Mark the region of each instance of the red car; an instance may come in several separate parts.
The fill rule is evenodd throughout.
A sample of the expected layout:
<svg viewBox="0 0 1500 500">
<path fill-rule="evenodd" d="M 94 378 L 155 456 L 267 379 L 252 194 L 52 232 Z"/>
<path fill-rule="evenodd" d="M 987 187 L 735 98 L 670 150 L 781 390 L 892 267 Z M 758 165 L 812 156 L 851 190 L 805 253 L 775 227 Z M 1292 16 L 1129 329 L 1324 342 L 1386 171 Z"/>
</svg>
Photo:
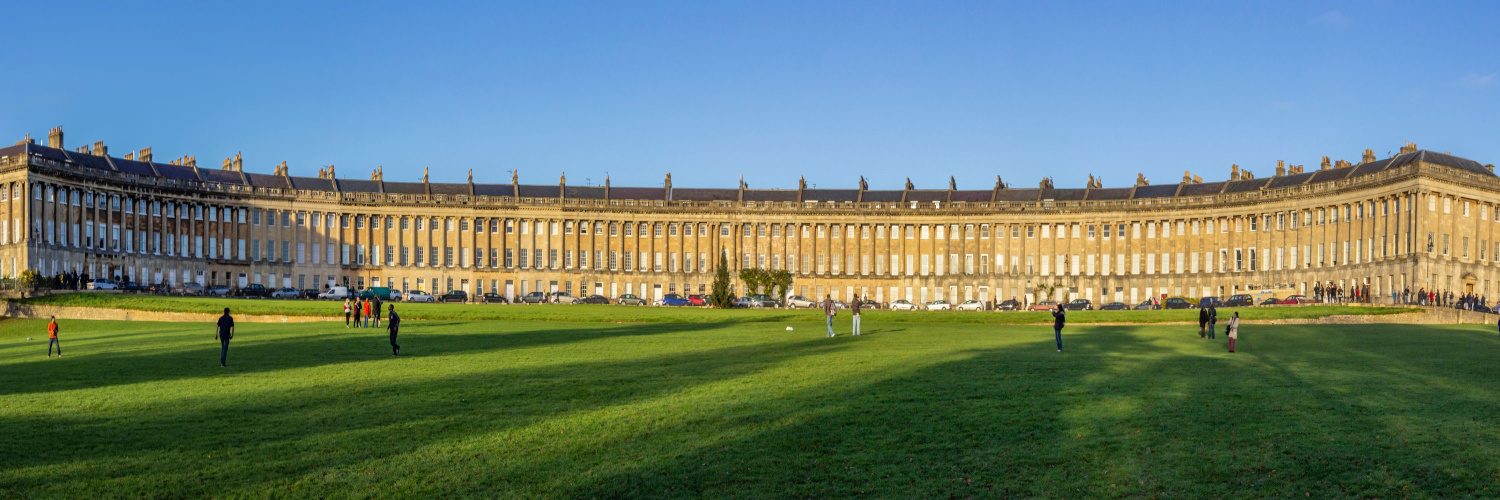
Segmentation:
<svg viewBox="0 0 1500 500">
<path fill-rule="evenodd" d="M 1047 301 L 1040 301 L 1042 302 L 1037 302 L 1030 305 L 1029 310 L 1036 311 L 1050 311 L 1055 310 L 1057 306 L 1057 302 Z"/>
<path fill-rule="evenodd" d="M 1303 295 L 1291 295 L 1279 302 L 1282 305 L 1291 305 L 1310 304 L 1314 302 Z"/>
<path fill-rule="evenodd" d="M 706 305 L 709 300 L 707 295 L 699 294 L 694 294 L 687 297 L 690 304 L 694 306 L 702 306 Z"/>
</svg>

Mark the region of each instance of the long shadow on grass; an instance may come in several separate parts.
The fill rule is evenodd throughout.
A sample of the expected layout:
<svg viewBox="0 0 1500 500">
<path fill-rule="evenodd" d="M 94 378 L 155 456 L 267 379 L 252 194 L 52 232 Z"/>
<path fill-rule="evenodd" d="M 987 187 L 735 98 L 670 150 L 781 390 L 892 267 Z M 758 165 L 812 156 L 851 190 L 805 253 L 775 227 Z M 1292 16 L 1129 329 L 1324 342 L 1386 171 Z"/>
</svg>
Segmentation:
<svg viewBox="0 0 1500 500">
<path fill-rule="evenodd" d="M 600 498 L 667 497 L 989 497 L 1318 498 L 1431 496 L 1448 497 L 1491 496 L 1500 441 L 1494 422 L 1483 418 L 1500 410 L 1493 403 L 1459 415 L 1426 415 L 1449 429 L 1392 428 L 1378 416 L 1391 411 L 1423 413 L 1419 402 L 1404 402 L 1384 407 L 1361 404 L 1362 391 L 1402 392 L 1403 386 L 1386 386 L 1385 374 L 1369 378 L 1361 366 L 1342 366 L 1343 387 L 1326 387 L 1278 366 L 1268 366 L 1252 357 L 1224 352 L 1222 341 L 1160 342 L 1160 328 L 1094 328 L 1067 338 L 1068 353 L 1056 355 L 1044 339 L 1014 347 L 972 351 L 967 358 L 836 391 L 803 394 L 773 404 L 751 397 L 739 406 L 687 417 L 679 434 L 666 436 L 642 432 L 598 445 L 597 455 L 537 457 L 535 467 L 614 471 L 554 494 L 558 496 Z M 1276 345 L 1259 338 L 1256 344 L 1277 356 L 1297 357 L 1300 345 Z M 722 424 L 721 413 L 733 414 L 748 422 L 788 422 L 783 426 Z M 631 462 L 624 457 L 638 455 L 656 458 Z M 1448 349 L 1462 349 L 1462 343 L 1448 341 Z"/>
<path fill-rule="evenodd" d="M 96 388 L 137 383 L 221 376 L 225 371 L 218 366 L 219 343 L 213 339 L 211 326 L 201 326 L 201 333 L 185 332 L 181 324 L 170 324 L 161 349 L 147 354 L 129 350 L 90 351 L 89 346 L 105 347 L 113 334 L 93 335 L 79 339 L 63 339 L 69 356 L 59 359 L 46 359 L 44 351 L 37 351 L 31 361 L 0 364 L 0 396 Z M 234 373 L 253 373 L 391 358 L 388 337 L 384 329 L 345 329 L 331 322 L 302 325 L 242 325 L 229 352 L 229 363 Z M 718 324 L 642 324 L 618 325 L 556 324 L 543 328 L 518 331 L 493 331 L 506 323 L 439 323 L 406 323 L 400 338 L 404 356 L 430 356 L 531 348 L 620 337 L 659 335 L 718 328 Z M 282 333 L 262 334 L 291 328 L 310 333 L 294 336 Z M 142 336 L 147 333 L 135 332 L 121 335 Z"/>
<path fill-rule="evenodd" d="M 738 346 L 625 361 L 598 361 L 525 368 L 504 368 L 418 381 L 373 383 L 349 389 L 330 388 L 294 393 L 232 391 L 224 395 L 183 400 L 168 409 L 152 407 L 100 416 L 87 414 L 0 418 L 0 456 L 7 457 L 8 468 L 0 472 L 0 492 L 22 497 L 78 496 L 101 484 L 121 496 L 185 497 L 286 495 L 316 497 L 347 496 L 400 478 L 440 489 L 430 478 L 450 482 L 465 457 L 454 454 L 423 455 L 430 446 L 459 447 L 478 434 L 500 444 L 481 450 L 495 455 L 524 454 L 537 443 L 509 444 L 505 434 L 571 415 L 657 398 L 705 384 L 746 376 L 767 368 L 847 348 L 818 339 L 799 342 Z M 382 462 L 416 454 L 417 469 L 389 470 Z M 383 487 L 384 495 L 407 496 L 411 492 Z"/>
</svg>

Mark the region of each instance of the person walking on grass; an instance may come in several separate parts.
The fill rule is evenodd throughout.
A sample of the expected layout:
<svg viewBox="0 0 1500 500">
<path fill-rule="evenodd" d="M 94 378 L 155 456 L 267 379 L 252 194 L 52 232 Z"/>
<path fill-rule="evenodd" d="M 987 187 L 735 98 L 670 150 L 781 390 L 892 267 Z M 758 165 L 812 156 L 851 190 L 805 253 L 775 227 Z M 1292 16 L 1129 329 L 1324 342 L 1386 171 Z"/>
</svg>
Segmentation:
<svg viewBox="0 0 1500 500">
<path fill-rule="evenodd" d="M 1200 308 L 1198 318 L 1200 339 L 1206 339 L 1206 331 L 1208 319 L 1208 313 L 1207 308 Z"/>
<path fill-rule="evenodd" d="M 1227 326 L 1228 348 L 1230 353 L 1234 353 L 1238 334 L 1239 318 L 1238 312 L 1234 312 L 1232 317 Z"/>
<path fill-rule="evenodd" d="M 389 317 L 386 326 L 389 332 L 390 343 L 393 350 L 393 356 L 398 355 L 401 347 L 397 342 L 397 338 L 401 319 L 394 309 L 394 303 L 389 306 Z"/>
<path fill-rule="evenodd" d="M 822 304 L 825 316 L 827 327 L 827 337 L 832 337 L 836 336 L 832 326 L 833 319 L 836 314 L 836 308 L 830 294 L 827 294 Z"/>
<path fill-rule="evenodd" d="M 219 340 L 221 344 L 221 367 L 227 367 L 227 353 L 231 340 L 234 335 L 234 321 L 230 313 L 230 309 L 225 306 L 223 315 L 218 319 L 216 327 L 216 340 Z"/>
<path fill-rule="evenodd" d="M 1062 304 L 1058 304 L 1052 313 L 1054 317 L 1054 325 L 1056 345 L 1058 354 L 1062 352 L 1063 348 L 1061 333 L 1065 325 L 1065 319 L 1066 311 Z"/>
<path fill-rule="evenodd" d="M 362 315 L 363 307 L 363 298 L 357 298 L 353 305 L 353 320 L 354 328 L 363 328 L 362 324 L 363 314 Z"/>
<path fill-rule="evenodd" d="M 372 309 L 374 312 L 374 319 L 373 317 L 374 328 L 381 328 L 381 315 L 382 303 L 378 294 L 373 298 L 374 302 Z"/>
<path fill-rule="evenodd" d="M 60 343 L 58 338 L 59 326 L 55 319 L 55 316 L 49 316 L 50 320 L 46 328 L 49 337 L 48 350 L 48 357 L 51 358 L 52 354 L 53 346 L 56 346 L 58 359 L 62 357 Z"/>
<path fill-rule="evenodd" d="M 1215 338 L 1215 332 L 1217 321 L 1217 310 L 1215 305 L 1210 304 L 1208 311 L 1208 319 L 1207 338 L 1211 340 Z"/>
<path fill-rule="evenodd" d="M 351 301 L 347 296 L 343 305 L 343 312 L 345 317 L 346 325 L 346 329 L 350 328 L 351 312 Z"/>
<path fill-rule="evenodd" d="M 861 306 L 860 299 L 857 293 L 855 293 L 850 303 L 850 308 L 852 316 L 852 336 L 860 336 L 860 308 Z"/>
<path fill-rule="evenodd" d="M 365 328 L 369 328 L 369 324 L 372 316 L 379 313 L 378 309 L 372 312 L 372 298 L 365 298 L 363 301 L 364 325 Z"/>
</svg>

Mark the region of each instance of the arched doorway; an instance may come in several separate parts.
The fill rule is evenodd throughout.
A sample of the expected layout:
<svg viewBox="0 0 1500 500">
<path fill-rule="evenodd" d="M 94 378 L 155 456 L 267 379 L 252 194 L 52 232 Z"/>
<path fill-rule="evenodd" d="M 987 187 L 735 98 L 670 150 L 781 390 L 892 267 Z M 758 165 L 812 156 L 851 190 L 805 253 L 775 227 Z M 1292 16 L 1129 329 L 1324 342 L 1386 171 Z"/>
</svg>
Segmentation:
<svg viewBox="0 0 1500 500">
<path fill-rule="evenodd" d="M 1471 273 L 1466 273 L 1462 279 L 1462 287 L 1464 295 L 1471 295 L 1474 293 L 1476 285 L 1476 277 Z"/>
</svg>

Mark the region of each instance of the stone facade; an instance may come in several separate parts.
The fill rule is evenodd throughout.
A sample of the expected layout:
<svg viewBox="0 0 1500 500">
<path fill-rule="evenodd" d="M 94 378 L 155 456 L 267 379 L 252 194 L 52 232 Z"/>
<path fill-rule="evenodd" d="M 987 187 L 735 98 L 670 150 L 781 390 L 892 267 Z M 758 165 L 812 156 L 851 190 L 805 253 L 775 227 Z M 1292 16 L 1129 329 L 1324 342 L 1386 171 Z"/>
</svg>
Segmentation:
<svg viewBox="0 0 1500 500">
<path fill-rule="evenodd" d="M 673 188 L 669 174 L 661 187 L 569 186 L 564 177 L 555 185 L 473 183 L 400 182 L 386 181 L 380 168 L 368 180 L 339 178 L 329 166 L 316 177 L 291 176 L 284 162 L 269 175 L 245 172 L 238 154 L 216 169 L 200 168 L 193 156 L 157 164 L 148 149 L 113 158 L 102 143 L 67 151 L 56 128 L 44 147 L 28 139 L 0 152 L 0 274 L 11 276 L 30 267 L 51 275 L 64 269 L 135 281 L 318 288 L 331 283 L 439 292 L 456 289 L 516 296 L 532 291 L 656 297 L 669 292 L 707 292 L 721 252 L 727 255 L 732 277 L 744 266 L 792 270 L 794 294 L 845 299 L 855 292 L 878 301 L 1086 299 L 1137 303 L 1149 297 L 1308 293 L 1317 282 L 1368 286 L 1378 298 L 1407 286 L 1496 296 L 1500 261 L 1500 179 L 1484 164 L 1407 145 L 1394 157 L 1378 160 L 1368 150 L 1359 164 L 1327 162 L 1317 171 L 1279 165 L 1274 176 L 1259 178 L 1235 165 L 1228 181 L 1206 183 L 1186 172 L 1180 184 L 1154 185 L 1140 176 L 1132 187 L 1108 188 L 1092 177 L 1084 189 L 1058 189 L 1046 178 L 1035 188 L 1013 188 L 1000 181 L 984 190 L 918 190 L 870 190 L 861 178 L 857 189 L 748 189 Z"/>
</svg>

